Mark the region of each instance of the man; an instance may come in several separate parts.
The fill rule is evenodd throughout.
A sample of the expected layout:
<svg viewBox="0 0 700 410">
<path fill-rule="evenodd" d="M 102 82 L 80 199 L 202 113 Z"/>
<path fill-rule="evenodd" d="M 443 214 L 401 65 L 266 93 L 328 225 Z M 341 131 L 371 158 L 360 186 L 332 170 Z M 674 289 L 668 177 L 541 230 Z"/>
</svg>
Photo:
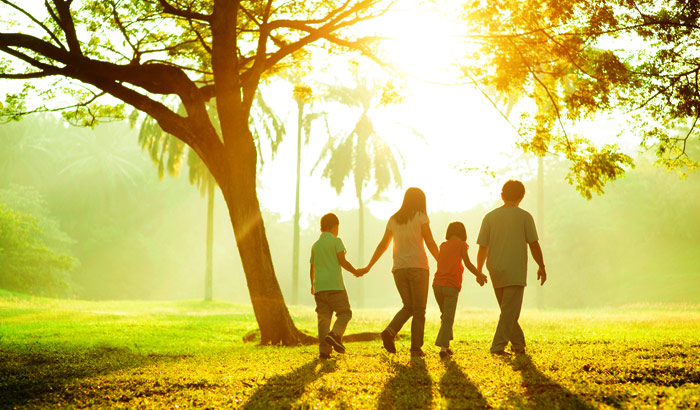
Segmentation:
<svg viewBox="0 0 700 410">
<path fill-rule="evenodd" d="M 525 187 L 520 181 L 510 180 L 503 185 L 501 195 L 504 205 L 488 213 L 483 219 L 477 242 L 479 246 L 477 257 L 477 270 L 482 271 L 485 262 L 489 273 L 500 308 L 499 320 L 490 351 L 496 355 L 507 355 L 505 349 L 510 341 L 513 353 L 522 354 L 526 351 L 524 334 L 518 322 L 522 304 L 527 272 L 527 247 L 529 246 L 533 258 L 539 266 L 537 276 L 543 286 L 547 276 L 533 217 L 519 206 L 525 194 Z"/>
</svg>

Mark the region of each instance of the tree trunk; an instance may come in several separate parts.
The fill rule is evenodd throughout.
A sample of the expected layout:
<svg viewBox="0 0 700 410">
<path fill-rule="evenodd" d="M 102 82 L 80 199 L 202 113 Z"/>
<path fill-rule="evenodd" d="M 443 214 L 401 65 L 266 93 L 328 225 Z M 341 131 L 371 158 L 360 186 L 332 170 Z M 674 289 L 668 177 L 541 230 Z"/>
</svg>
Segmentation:
<svg viewBox="0 0 700 410">
<path fill-rule="evenodd" d="M 544 211 L 544 171 L 543 156 L 538 156 L 537 181 L 538 190 L 537 195 L 537 222 L 539 234 L 540 236 L 544 235 L 544 227 L 543 223 Z M 538 309 L 542 309 L 544 304 L 543 301 L 542 286 L 535 286 L 536 290 L 536 303 Z"/>
<path fill-rule="evenodd" d="M 298 300 L 299 280 L 299 264 L 300 230 L 300 170 L 301 156 L 302 134 L 303 107 L 304 103 L 300 98 L 297 101 L 298 106 L 297 151 L 296 178 L 296 185 L 295 208 L 293 232 L 293 249 L 292 272 L 292 304 L 296 304 Z"/>
<path fill-rule="evenodd" d="M 208 201 L 207 214 L 206 241 L 206 256 L 205 279 L 205 300 L 210 302 L 213 298 L 213 231 L 214 227 L 213 223 L 214 215 L 214 193 L 216 184 L 213 177 L 210 172 L 207 171 L 207 203 Z"/>
<path fill-rule="evenodd" d="M 236 147 L 237 154 L 233 154 L 226 159 L 216 174 L 218 183 L 227 205 L 255 316 L 260 329 L 261 344 L 273 344 L 294 345 L 302 343 L 310 343 L 313 338 L 302 333 L 295 327 L 285 303 L 284 298 L 275 274 L 256 190 L 256 165 L 255 146 L 251 137 Z M 242 132 L 250 134 L 245 128 Z"/>
<path fill-rule="evenodd" d="M 364 259 L 364 207 L 362 196 L 360 191 L 358 195 L 358 203 L 359 207 L 358 212 L 358 265 L 356 266 L 360 267 L 366 265 L 366 261 Z M 364 307 L 365 301 L 365 295 L 364 280 L 359 280 L 357 289 L 358 293 L 358 307 Z"/>
</svg>

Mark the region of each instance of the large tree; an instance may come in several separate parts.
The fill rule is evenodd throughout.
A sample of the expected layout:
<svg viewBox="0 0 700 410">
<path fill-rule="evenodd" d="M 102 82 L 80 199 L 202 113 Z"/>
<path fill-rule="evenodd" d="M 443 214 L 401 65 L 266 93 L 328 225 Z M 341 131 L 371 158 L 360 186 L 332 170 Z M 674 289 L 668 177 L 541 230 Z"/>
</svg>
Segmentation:
<svg viewBox="0 0 700 410">
<path fill-rule="evenodd" d="M 526 150 L 541 156 L 548 152 L 568 158 L 572 165 L 567 179 L 586 197 L 602 193 L 605 183 L 621 176 L 633 160 L 616 145 L 596 145 L 586 135 L 587 130 L 575 134 L 574 124 L 596 119 L 600 114 L 626 116 L 629 120 L 622 133 L 656 152 L 659 164 L 683 173 L 698 168 L 698 159 L 689 155 L 689 143 L 697 142 L 700 113 L 700 35 L 700 2 L 687 0 L 660 1 L 656 0 L 526 0 L 522 1 L 469 1 L 464 6 L 465 37 L 477 45 L 463 63 L 463 73 L 483 90 L 495 89 L 503 95 L 519 95 L 523 97 L 522 121 L 517 125 L 522 138 L 519 144 Z M 684 125 L 688 131 L 678 132 Z"/>
<path fill-rule="evenodd" d="M 211 301 L 213 297 L 213 253 L 214 231 L 214 195 L 216 187 L 216 183 L 212 175 L 197 154 L 171 135 L 163 131 L 152 118 L 148 117 L 141 124 L 138 141 L 142 148 L 147 151 L 151 159 L 158 169 L 158 173 L 160 180 L 164 177 L 166 172 L 172 176 L 177 177 L 185 160 L 185 151 L 188 167 L 188 178 L 190 183 L 198 188 L 202 196 L 207 195 L 206 240 L 204 287 L 204 301 Z M 262 133 L 267 138 L 272 156 L 276 153 L 285 131 L 282 122 L 270 108 L 258 91 L 250 118 L 250 126 L 254 137 L 260 149 Z M 216 110 L 209 105 L 208 109 L 214 123 L 218 123 Z M 260 159 L 260 168 L 264 162 L 261 154 Z M 180 107 L 180 111 L 184 111 L 184 107 Z"/>
<path fill-rule="evenodd" d="M 67 118 L 90 126 L 103 116 L 125 116 L 126 104 L 153 118 L 163 130 L 185 143 L 200 157 L 219 185 L 228 208 L 255 315 L 260 328 L 262 343 L 296 344 L 308 338 L 293 325 L 275 275 L 256 190 L 258 150 L 249 125 L 250 112 L 259 83 L 285 63 L 294 63 L 294 58 L 309 58 L 304 52 L 313 43 L 355 50 L 370 55 L 367 42 L 349 32 L 349 27 L 383 13 L 379 0 L 310 0 L 306 1 L 216 0 L 46 0 L 44 10 L 20 1 L 0 0 L 0 14 L 4 16 L 0 35 L 0 50 L 6 58 L 0 62 L 0 78 L 22 80 L 28 83 L 18 94 L 9 95 L 3 107 L 3 116 L 13 118 L 27 112 L 51 108 L 46 106 L 57 95 L 70 96 L 75 100 Z M 207 111 L 207 102 L 216 99 L 219 123 L 214 125 Z M 180 103 L 185 109 L 185 115 L 177 112 Z"/>
</svg>

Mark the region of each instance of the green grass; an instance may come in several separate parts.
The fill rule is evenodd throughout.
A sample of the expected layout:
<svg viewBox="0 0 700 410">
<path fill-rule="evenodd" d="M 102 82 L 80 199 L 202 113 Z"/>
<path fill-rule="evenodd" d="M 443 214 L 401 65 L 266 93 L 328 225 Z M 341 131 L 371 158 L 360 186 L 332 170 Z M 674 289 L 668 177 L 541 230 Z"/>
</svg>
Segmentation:
<svg viewBox="0 0 700 410">
<path fill-rule="evenodd" d="M 398 342 L 399 354 L 386 355 L 378 342 L 347 343 L 348 353 L 325 362 L 317 361 L 317 346 L 286 348 L 242 343 L 242 336 L 256 327 L 251 307 L 218 302 L 90 302 L 33 298 L 0 291 L 0 408 L 98 407 L 103 408 L 365 408 L 372 409 L 457 408 L 698 408 L 700 400 L 700 308 L 689 306 L 637 306 L 613 310 L 523 312 L 521 322 L 529 341 L 527 355 L 504 359 L 488 355 L 489 342 L 497 319 L 496 311 L 472 310 L 459 312 L 455 329 L 454 360 L 440 361 L 433 343 L 439 323 L 438 312 L 429 312 L 426 333 L 427 358 L 410 360 L 407 337 Z M 380 331 L 395 313 L 390 310 L 355 310 L 348 332 Z M 291 309 L 298 327 L 313 333 L 316 325 L 313 308 L 297 307 Z"/>
</svg>

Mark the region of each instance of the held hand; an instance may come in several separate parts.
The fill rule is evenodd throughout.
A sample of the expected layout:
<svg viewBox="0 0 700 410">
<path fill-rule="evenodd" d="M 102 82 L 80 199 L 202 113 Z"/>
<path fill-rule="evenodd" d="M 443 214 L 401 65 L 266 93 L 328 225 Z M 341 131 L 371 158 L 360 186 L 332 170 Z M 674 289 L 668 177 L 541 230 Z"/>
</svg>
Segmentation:
<svg viewBox="0 0 700 410">
<path fill-rule="evenodd" d="M 368 271 L 369 270 L 365 267 L 366 268 L 357 269 L 357 272 L 355 276 L 358 277 L 364 276 Z"/>
<path fill-rule="evenodd" d="M 311 294 L 314 295 L 315 293 L 315 291 L 313 285 L 311 287 Z"/>
<path fill-rule="evenodd" d="M 488 281 L 487 277 L 485 274 L 481 273 L 480 272 L 478 276 L 477 274 L 476 280 L 479 285 L 483 287 Z"/>
<path fill-rule="evenodd" d="M 540 280 L 541 284 L 542 287 L 547 278 L 547 275 L 544 267 L 540 267 L 538 270 L 537 275 L 537 279 Z"/>
</svg>

